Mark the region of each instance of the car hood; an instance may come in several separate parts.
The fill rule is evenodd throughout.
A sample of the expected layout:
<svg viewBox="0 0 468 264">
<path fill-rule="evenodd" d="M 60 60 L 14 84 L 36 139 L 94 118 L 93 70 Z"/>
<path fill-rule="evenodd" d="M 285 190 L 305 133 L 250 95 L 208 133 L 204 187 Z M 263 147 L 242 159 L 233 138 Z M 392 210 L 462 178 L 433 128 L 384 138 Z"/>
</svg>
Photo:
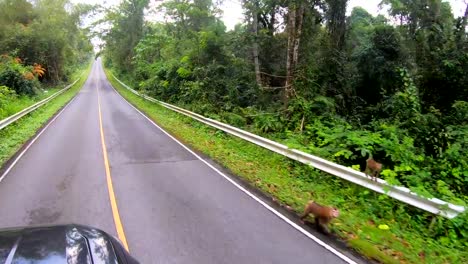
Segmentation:
<svg viewBox="0 0 468 264">
<path fill-rule="evenodd" d="M 13 263 L 17 264 L 36 263 L 40 264 L 71 263 L 118 263 L 114 248 L 110 239 L 109 235 L 97 229 L 79 225 L 62 225 L 60 226 L 6 229 L 0 230 L 0 263 Z"/>
</svg>

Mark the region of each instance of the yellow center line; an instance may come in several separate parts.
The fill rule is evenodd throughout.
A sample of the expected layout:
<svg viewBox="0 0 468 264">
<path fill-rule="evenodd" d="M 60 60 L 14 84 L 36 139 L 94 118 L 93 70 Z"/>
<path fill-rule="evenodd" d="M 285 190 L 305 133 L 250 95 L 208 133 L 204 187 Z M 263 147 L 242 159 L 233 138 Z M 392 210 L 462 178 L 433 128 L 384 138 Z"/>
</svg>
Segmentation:
<svg viewBox="0 0 468 264">
<path fill-rule="evenodd" d="M 97 87 L 98 101 L 99 120 L 101 140 L 103 153 L 104 162 L 106 174 L 107 183 L 112 211 L 118 237 L 121 241 L 126 250 L 129 251 L 129 249 L 123 227 L 118 209 L 115 195 L 113 187 L 110 169 L 108 158 L 107 151 L 105 143 L 104 132 L 102 123 L 102 119 L 100 99 L 99 90 L 99 86 Z"/>
</svg>

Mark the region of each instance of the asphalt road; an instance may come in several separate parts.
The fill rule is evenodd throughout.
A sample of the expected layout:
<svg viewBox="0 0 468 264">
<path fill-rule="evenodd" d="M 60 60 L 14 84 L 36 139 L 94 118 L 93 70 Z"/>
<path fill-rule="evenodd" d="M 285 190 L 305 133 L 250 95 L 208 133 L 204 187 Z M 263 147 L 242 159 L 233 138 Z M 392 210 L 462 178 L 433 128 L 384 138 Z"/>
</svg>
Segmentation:
<svg viewBox="0 0 468 264">
<path fill-rule="evenodd" d="M 110 175 L 122 226 L 132 255 L 144 263 L 346 263 L 340 258 L 301 233 L 240 190 L 156 127 L 127 103 L 109 84 L 98 60 L 81 91 L 63 112 L 29 149 L 0 184 L 0 227 L 68 223 L 74 223 L 94 226 L 116 236 L 115 212 L 111 208 L 100 132 L 99 103 L 102 113 L 102 125 L 110 167 Z"/>
</svg>

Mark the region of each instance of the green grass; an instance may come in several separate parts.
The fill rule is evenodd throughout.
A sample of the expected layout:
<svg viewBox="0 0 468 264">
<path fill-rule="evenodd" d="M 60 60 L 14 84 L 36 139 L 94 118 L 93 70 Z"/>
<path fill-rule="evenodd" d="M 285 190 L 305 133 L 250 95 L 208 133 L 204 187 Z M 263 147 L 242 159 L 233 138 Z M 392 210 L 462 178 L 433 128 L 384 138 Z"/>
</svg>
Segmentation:
<svg viewBox="0 0 468 264">
<path fill-rule="evenodd" d="M 22 110 L 50 96 L 61 89 L 57 87 L 51 87 L 49 88 L 40 90 L 37 95 L 31 97 L 29 96 L 20 96 L 11 101 L 9 101 L 0 108 L 0 120 L 1 120 Z"/>
<path fill-rule="evenodd" d="M 431 215 L 396 201 L 384 195 L 379 195 L 365 189 L 279 155 L 209 127 L 198 122 L 134 95 L 123 87 L 106 71 L 109 80 L 119 93 L 170 133 L 185 143 L 209 156 L 214 160 L 276 200 L 283 206 L 290 206 L 295 212 L 301 212 L 306 201 L 312 199 L 324 204 L 336 205 L 341 211 L 341 216 L 332 223 L 331 229 L 352 248 L 369 258 L 385 263 L 468 263 L 468 254 L 465 249 L 468 244 L 452 245 L 443 244 L 443 238 L 433 238 L 427 225 L 418 224 L 411 217 L 420 217 L 430 222 Z M 382 230 L 377 227 L 383 223 L 389 226 L 390 230 Z M 437 218 L 438 222 L 443 224 L 446 219 Z"/>
<path fill-rule="evenodd" d="M 12 124 L 0 130 L 0 167 L 18 151 L 25 142 L 35 135 L 38 130 L 58 111 L 68 102 L 73 98 L 83 85 L 91 69 L 91 63 L 87 68 L 78 71 L 73 75 L 72 80 L 80 79 L 72 88 L 55 98 L 51 101 Z M 46 94 L 53 94 L 50 92 Z"/>
</svg>

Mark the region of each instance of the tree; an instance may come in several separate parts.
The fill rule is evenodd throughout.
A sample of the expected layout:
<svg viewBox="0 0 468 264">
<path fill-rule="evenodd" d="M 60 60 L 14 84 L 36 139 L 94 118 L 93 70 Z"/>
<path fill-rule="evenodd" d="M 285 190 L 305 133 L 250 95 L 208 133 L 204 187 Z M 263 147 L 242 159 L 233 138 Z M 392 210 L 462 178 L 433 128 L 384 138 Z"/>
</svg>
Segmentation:
<svg viewBox="0 0 468 264">
<path fill-rule="evenodd" d="M 262 85 L 259 56 L 259 43 L 258 45 L 259 37 L 259 29 L 258 31 L 259 23 L 260 9 L 259 5 L 259 1 L 253 1 L 253 4 L 249 1 L 243 1 L 244 8 L 248 10 L 248 16 L 252 18 L 251 25 L 253 33 L 252 48 L 252 52 L 254 63 L 256 81 L 258 86 L 261 87 Z"/>
<path fill-rule="evenodd" d="M 284 96 L 284 104 L 287 108 L 290 99 L 294 96 L 295 91 L 293 85 L 295 71 L 298 63 L 300 42 L 302 34 L 302 29 L 304 14 L 305 7 L 302 1 L 293 1 L 288 8 L 287 23 L 286 27 L 288 38 L 287 54 L 286 65 L 286 78 Z"/>
<path fill-rule="evenodd" d="M 326 0 L 327 8 L 325 17 L 327 22 L 328 39 L 325 53 L 324 73 L 326 82 L 325 84 L 327 93 L 326 94 L 335 98 L 340 106 L 340 110 L 344 111 L 350 107 L 346 105 L 347 100 L 353 96 L 353 92 L 348 89 L 347 88 L 345 72 L 347 59 L 344 50 L 346 27 L 346 12 L 347 0 Z"/>
<path fill-rule="evenodd" d="M 448 112 L 456 99 L 468 96 L 467 89 L 466 67 L 467 63 L 466 54 L 466 40 L 462 40 L 467 28 L 460 28 L 465 16 L 459 18 L 457 27 L 449 3 L 438 0 L 431 1 L 427 0 L 410 1 L 404 0 L 384 0 L 382 4 L 388 5 L 393 16 L 400 17 L 401 24 L 400 29 L 405 39 L 404 41 L 412 64 L 417 66 L 409 68 L 415 77 L 416 86 L 419 90 L 426 110 L 431 106 Z"/>
<path fill-rule="evenodd" d="M 15 1 L 9 0 L 0 0 L 0 53 L 6 53 L 18 57 L 27 65 L 41 64 L 46 70 L 43 80 L 55 83 L 65 80 L 73 66 L 87 58 L 92 51 L 92 47 L 84 29 L 79 28 L 81 16 L 91 11 L 92 7 L 88 5 L 79 5 L 80 9 L 73 5 L 67 0 L 39 0 L 32 3 L 24 0 Z"/>
<path fill-rule="evenodd" d="M 112 26 L 109 32 L 104 33 L 103 39 L 106 41 L 106 58 L 114 65 L 119 65 L 119 70 L 123 72 L 130 72 L 132 69 L 132 60 L 135 54 L 134 50 L 143 35 L 144 14 L 144 10 L 147 6 L 150 0 L 125 0 L 115 9 L 111 10 L 107 15 L 107 19 L 111 24 Z"/>
</svg>

